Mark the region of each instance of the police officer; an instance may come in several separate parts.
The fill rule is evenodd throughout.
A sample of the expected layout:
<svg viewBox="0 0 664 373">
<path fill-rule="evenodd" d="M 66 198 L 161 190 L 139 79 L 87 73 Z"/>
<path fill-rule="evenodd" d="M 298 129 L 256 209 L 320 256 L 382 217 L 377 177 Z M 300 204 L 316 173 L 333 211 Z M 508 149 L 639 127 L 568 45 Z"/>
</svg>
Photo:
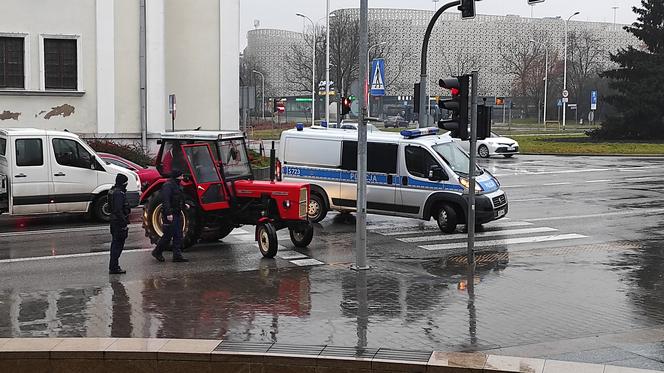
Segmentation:
<svg viewBox="0 0 664 373">
<path fill-rule="evenodd" d="M 188 262 L 188 259 L 184 258 L 181 251 L 182 243 L 182 223 L 181 214 L 184 203 L 184 195 L 180 183 L 181 171 L 174 169 L 170 174 L 169 180 L 165 183 L 161 189 L 161 193 L 163 198 L 162 219 L 163 227 L 163 235 L 152 252 L 152 256 L 160 262 L 164 262 L 163 252 L 172 241 L 173 262 Z"/>
<path fill-rule="evenodd" d="M 128 178 L 123 174 L 117 174 L 115 184 L 108 192 L 108 204 L 111 210 L 110 227 L 112 238 L 110 253 L 109 274 L 123 274 L 127 272 L 119 266 L 119 258 L 123 250 L 126 239 L 128 235 L 128 231 L 129 215 L 131 211 L 126 200 L 126 189 L 128 182 Z"/>
</svg>

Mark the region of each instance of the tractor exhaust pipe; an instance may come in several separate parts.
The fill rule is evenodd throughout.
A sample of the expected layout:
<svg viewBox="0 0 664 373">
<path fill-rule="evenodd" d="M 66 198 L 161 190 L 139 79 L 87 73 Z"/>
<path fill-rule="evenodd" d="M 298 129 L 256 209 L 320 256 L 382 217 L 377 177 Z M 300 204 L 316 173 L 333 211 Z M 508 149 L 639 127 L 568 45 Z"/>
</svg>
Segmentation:
<svg viewBox="0 0 664 373">
<path fill-rule="evenodd" d="M 275 181 L 276 167 L 276 159 L 275 142 L 273 141 L 271 142 L 270 157 L 270 181 L 273 182 Z"/>
</svg>

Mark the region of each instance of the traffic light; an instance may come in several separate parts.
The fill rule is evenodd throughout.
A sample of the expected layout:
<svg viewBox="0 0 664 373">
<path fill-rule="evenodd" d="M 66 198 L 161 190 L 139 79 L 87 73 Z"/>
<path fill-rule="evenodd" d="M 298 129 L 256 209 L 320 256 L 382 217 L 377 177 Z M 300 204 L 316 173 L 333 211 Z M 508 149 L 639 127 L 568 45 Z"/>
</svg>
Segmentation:
<svg viewBox="0 0 664 373">
<path fill-rule="evenodd" d="M 413 109 L 413 113 L 419 113 L 420 99 L 420 83 L 415 83 L 414 86 L 414 92 Z"/>
<path fill-rule="evenodd" d="M 462 14 L 462 19 L 468 19 L 475 18 L 475 1 L 477 0 L 461 0 L 461 4 L 458 8 L 458 10 L 460 10 Z"/>
<path fill-rule="evenodd" d="M 351 107 L 352 101 L 350 98 L 346 97 L 342 97 L 341 102 L 341 115 L 345 115 L 349 113 L 351 111 Z"/>
<path fill-rule="evenodd" d="M 439 80 L 439 86 L 449 90 L 452 97 L 439 100 L 438 104 L 441 109 L 445 109 L 451 112 L 451 118 L 447 119 L 441 119 L 438 123 L 439 128 L 447 130 L 451 132 L 451 136 L 466 141 L 469 137 L 468 127 L 469 129 L 469 111 L 470 75 L 463 75 L 456 77 L 452 77 Z"/>
<path fill-rule="evenodd" d="M 278 99 L 274 98 L 276 99 L 273 99 L 273 111 L 275 114 L 278 110 Z"/>
<path fill-rule="evenodd" d="M 483 140 L 491 136 L 491 128 L 492 110 L 492 106 L 482 105 L 477 105 L 477 112 L 478 116 L 477 121 L 477 140 Z"/>
</svg>

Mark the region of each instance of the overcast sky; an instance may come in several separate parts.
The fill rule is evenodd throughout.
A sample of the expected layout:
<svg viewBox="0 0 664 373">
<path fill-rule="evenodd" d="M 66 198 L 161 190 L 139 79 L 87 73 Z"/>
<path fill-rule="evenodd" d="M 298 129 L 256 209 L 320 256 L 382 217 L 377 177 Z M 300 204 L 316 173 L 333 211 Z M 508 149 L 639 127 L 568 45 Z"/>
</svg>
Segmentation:
<svg viewBox="0 0 664 373">
<path fill-rule="evenodd" d="M 308 16 L 315 21 L 325 16 L 326 0 L 241 0 L 241 48 L 246 47 L 246 32 L 254 28 L 254 20 L 260 21 L 260 28 L 271 28 L 301 31 L 303 27 L 303 20 L 294 14 L 300 12 Z M 582 12 L 574 18 L 579 20 L 613 22 L 614 6 L 620 7 L 616 10 L 616 23 L 633 23 L 637 19 L 632 11 L 632 7 L 640 4 L 640 0 L 546 0 L 534 6 L 533 13 L 536 18 L 561 15 L 567 17 L 576 11 Z M 477 2 L 477 13 L 495 15 L 515 14 L 527 17 L 531 16 L 531 7 L 527 4 L 527 0 L 483 0 Z M 404 8 L 433 10 L 435 3 L 431 0 L 368 0 L 370 8 Z M 359 0 L 330 0 L 331 11 L 340 8 L 359 7 Z M 440 6 L 448 0 L 441 0 L 436 4 Z"/>
</svg>

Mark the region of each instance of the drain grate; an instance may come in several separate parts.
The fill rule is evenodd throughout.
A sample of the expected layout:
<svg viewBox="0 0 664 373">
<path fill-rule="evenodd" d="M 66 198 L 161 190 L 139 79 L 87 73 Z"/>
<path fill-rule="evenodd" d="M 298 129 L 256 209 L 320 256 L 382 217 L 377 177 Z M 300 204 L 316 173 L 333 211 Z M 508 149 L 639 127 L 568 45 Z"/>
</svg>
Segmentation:
<svg viewBox="0 0 664 373">
<path fill-rule="evenodd" d="M 384 360 L 397 360 L 415 362 L 421 362 L 425 363 L 428 362 L 433 352 L 434 351 L 417 351 L 386 349 L 379 349 L 373 359 Z"/>
<path fill-rule="evenodd" d="M 326 346 L 321 353 L 322 356 L 334 357 L 349 358 L 357 358 L 372 359 L 379 350 L 376 348 L 368 348 L 350 347 L 330 346 Z"/>
<path fill-rule="evenodd" d="M 477 266 L 484 266 L 496 264 L 507 264 L 509 261 L 509 254 L 506 252 L 490 252 L 486 253 L 478 252 L 475 256 L 475 262 Z M 468 262 L 466 255 L 455 255 L 449 257 L 446 262 L 446 266 L 466 266 Z"/>
<path fill-rule="evenodd" d="M 263 342 L 244 342 L 222 341 L 215 349 L 215 351 L 234 352 L 242 352 L 261 353 L 265 353 L 272 347 L 273 343 Z"/>
<path fill-rule="evenodd" d="M 308 345 L 299 345 L 281 344 L 275 343 L 268 349 L 267 353 L 274 354 L 284 354 L 305 355 L 318 356 L 323 350 L 326 346 Z"/>
</svg>

